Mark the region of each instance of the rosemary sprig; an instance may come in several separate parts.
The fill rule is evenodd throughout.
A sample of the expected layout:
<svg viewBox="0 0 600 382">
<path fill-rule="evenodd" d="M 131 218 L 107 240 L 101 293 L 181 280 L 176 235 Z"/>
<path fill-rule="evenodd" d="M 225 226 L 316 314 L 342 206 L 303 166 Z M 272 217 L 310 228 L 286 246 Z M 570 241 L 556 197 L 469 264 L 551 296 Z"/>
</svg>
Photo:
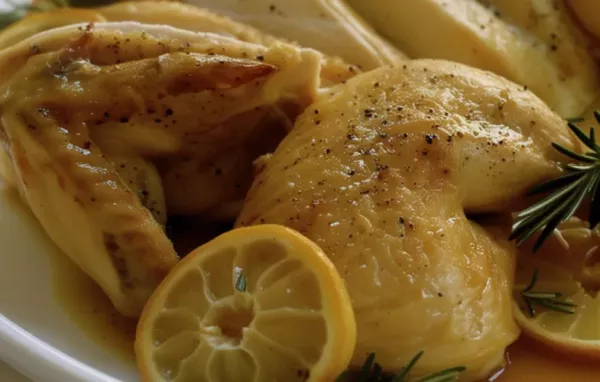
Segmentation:
<svg viewBox="0 0 600 382">
<path fill-rule="evenodd" d="M 235 285 L 235 289 L 240 292 L 246 292 L 247 288 L 247 277 L 242 273 L 240 273 L 237 278 L 236 281 Z"/>
<path fill-rule="evenodd" d="M 588 218 L 591 230 L 600 222 L 600 147 L 596 142 L 595 131 L 592 127 L 588 136 L 572 123 L 567 124 L 576 137 L 590 150 L 583 154 L 576 153 L 556 143 L 551 143 L 555 150 L 578 162 L 566 165 L 567 174 L 534 187 L 528 194 L 532 195 L 551 192 L 548 196 L 519 213 L 512 229 L 510 240 L 516 240 L 516 245 L 520 245 L 537 232 L 541 232 L 533 247 L 534 252 L 538 250 L 559 224 L 571 218 L 587 195 L 592 199 Z M 600 112 L 594 112 L 595 120 L 600 124 Z"/>
<path fill-rule="evenodd" d="M 46 0 L 38 1 L 33 4 L 26 3 L 24 4 L 17 4 L 10 0 L 6 0 L 7 4 L 13 8 L 9 11 L 0 13 L 0 29 L 4 28 L 13 23 L 23 18 L 28 12 L 41 12 L 59 8 L 65 8 L 69 6 L 69 0 Z"/>
<path fill-rule="evenodd" d="M 570 300 L 562 298 L 562 294 L 559 292 L 534 292 L 533 290 L 536 286 L 539 276 L 539 269 L 535 269 L 531 280 L 527 287 L 520 292 L 521 297 L 527 308 L 529 314 L 532 318 L 536 316 L 536 306 L 540 306 L 550 310 L 567 314 L 574 314 L 577 305 L 571 302 Z"/>
<path fill-rule="evenodd" d="M 425 352 L 421 351 L 410 360 L 408 364 L 401 369 L 398 374 L 394 375 L 383 371 L 382 367 L 375 361 L 375 353 L 370 353 L 364 363 L 357 375 L 353 375 L 351 371 L 346 371 L 336 379 L 336 382 L 404 382 L 408 381 L 409 374 Z M 464 366 L 460 366 L 442 370 L 416 380 L 416 382 L 447 382 L 456 381 L 461 372 L 466 370 Z"/>
</svg>

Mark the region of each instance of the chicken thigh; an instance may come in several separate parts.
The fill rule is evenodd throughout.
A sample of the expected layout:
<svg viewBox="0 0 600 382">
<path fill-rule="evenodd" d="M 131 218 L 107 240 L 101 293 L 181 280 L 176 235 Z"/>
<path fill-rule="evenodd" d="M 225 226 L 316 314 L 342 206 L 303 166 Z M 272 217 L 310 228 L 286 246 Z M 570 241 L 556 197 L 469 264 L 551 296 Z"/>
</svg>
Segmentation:
<svg viewBox="0 0 600 382">
<path fill-rule="evenodd" d="M 357 368 L 371 351 L 386 371 L 397 371 L 422 349 L 426 353 L 414 369 L 418 375 L 457 365 L 466 365 L 465 380 L 480 380 L 502 365 L 505 347 L 517 338 L 519 331 L 512 318 L 511 303 L 515 250 L 508 241 L 506 227 L 483 227 L 467 216 L 514 210 L 528 187 L 561 172 L 551 141 L 573 148 L 576 142 L 563 121 L 532 93 L 497 76 L 459 64 L 432 60 L 416 60 L 394 67 L 383 68 L 355 76 L 330 97 L 321 99 L 306 110 L 255 179 L 236 226 L 275 223 L 292 227 L 316 242 L 327 254 L 345 280 L 355 311 L 358 335 L 353 364 Z"/>
</svg>

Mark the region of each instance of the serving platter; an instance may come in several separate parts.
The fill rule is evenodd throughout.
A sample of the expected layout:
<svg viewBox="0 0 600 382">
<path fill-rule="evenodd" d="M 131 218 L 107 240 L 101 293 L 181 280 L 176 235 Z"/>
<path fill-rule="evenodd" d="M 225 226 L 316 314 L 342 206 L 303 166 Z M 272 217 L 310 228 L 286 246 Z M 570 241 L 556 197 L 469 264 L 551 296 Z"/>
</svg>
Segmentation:
<svg viewBox="0 0 600 382">
<path fill-rule="evenodd" d="M 2 368 L 2 360 L 33 380 L 48 381 L 139 381 L 133 360 L 132 343 L 136 323 L 120 318 L 98 286 L 86 276 L 52 243 L 28 209 L 20 202 L 18 194 L 0 181 L 0 239 L 3 244 L 4 255 L 0 273 L 0 286 L 3 291 L 0 295 L 0 371 Z M 498 361 L 505 355 L 507 370 L 495 370 L 496 374 L 488 380 L 526 380 L 530 377 L 550 364 L 561 370 L 561 376 L 551 370 L 546 371 L 552 381 L 560 381 L 567 374 L 577 382 L 590 368 L 568 361 L 561 363 L 550 357 L 560 358 L 559 354 L 548 355 L 545 351 L 536 351 L 524 337 L 508 348 L 508 352 L 498 352 Z M 229 14 L 232 18 L 252 23 L 253 18 L 245 19 L 248 13 Z M 535 357 L 540 358 L 537 367 L 527 367 L 534 364 Z M 0 9 L 8 4 L 0 0 Z M 201 0 L 191 0 L 202 5 Z M 265 5 L 264 9 L 276 9 Z M 348 363 L 344 362 L 340 370 Z M 0 372 L 0 381 L 4 380 Z M 295 11 L 287 12 L 296 15 Z"/>
<path fill-rule="evenodd" d="M 0 241 L 2 245 L 2 265 L 0 269 L 0 350 L 0 358 L 23 374 L 36 381 L 86 381 L 97 382 L 136 381 L 137 377 L 133 363 L 89 338 L 66 311 L 57 296 L 54 270 L 60 268 L 64 272 L 78 273 L 77 269 L 58 250 L 45 234 L 31 214 L 20 202 L 16 194 L 0 182 Z"/>
</svg>

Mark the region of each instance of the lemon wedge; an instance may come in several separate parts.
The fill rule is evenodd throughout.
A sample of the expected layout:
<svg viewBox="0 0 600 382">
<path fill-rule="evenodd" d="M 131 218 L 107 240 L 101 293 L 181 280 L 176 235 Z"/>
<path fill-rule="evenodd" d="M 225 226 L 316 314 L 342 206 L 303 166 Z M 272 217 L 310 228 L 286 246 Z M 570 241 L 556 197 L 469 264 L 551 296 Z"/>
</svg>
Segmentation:
<svg viewBox="0 0 600 382">
<path fill-rule="evenodd" d="M 157 289 L 146 306 L 138 325 L 135 346 L 138 369 L 144 381 L 257 381 L 333 381 L 347 366 L 353 353 L 356 337 L 356 326 L 351 303 L 343 281 L 330 261 L 316 244 L 295 231 L 278 225 L 259 225 L 233 230 L 196 249 L 177 265 Z"/>
<path fill-rule="evenodd" d="M 521 253 L 516 277 L 514 298 L 515 318 L 526 334 L 557 351 L 587 358 L 600 359 L 600 296 L 598 292 L 600 264 L 600 239 L 598 232 L 587 229 L 582 221 L 575 219 L 562 225 L 556 235 L 548 240 L 540 252 L 533 255 L 529 253 Z M 529 291 L 529 295 L 525 292 L 531 284 L 532 278 L 537 269 L 537 280 Z M 529 301 L 529 307 L 527 301 L 527 296 L 533 296 Z M 554 298 L 554 293 L 561 293 Z"/>
</svg>

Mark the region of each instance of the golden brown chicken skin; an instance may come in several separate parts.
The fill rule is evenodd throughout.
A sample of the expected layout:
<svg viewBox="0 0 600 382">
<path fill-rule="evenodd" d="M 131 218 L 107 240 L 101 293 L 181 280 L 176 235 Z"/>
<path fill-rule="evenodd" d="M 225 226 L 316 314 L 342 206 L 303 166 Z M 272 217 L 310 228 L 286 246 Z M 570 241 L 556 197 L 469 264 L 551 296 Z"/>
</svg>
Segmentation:
<svg viewBox="0 0 600 382">
<path fill-rule="evenodd" d="M 358 336 L 353 365 L 358 367 L 372 351 L 385 370 L 398 370 L 422 349 L 426 353 L 415 369 L 418 375 L 457 365 L 466 365 L 465 380 L 478 380 L 502 365 L 505 347 L 520 334 L 511 315 L 511 292 L 515 252 L 501 227 L 484 227 L 468 218 L 467 214 L 509 211 L 531 185 L 560 172 L 550 141 L 572 148 L 575 141 L 561 119 L 533 94 L 493 74 L 445 61 L 417 60 L 395 67 L 378 69 L 355 77 L 330 97 L 325 97 L 307 109 L 256 178 L 236 225 L 241 226 L 274 222 L 294 228 L 315 241 L 331 259 L 346 282 L 356 314 Z"/>
<path fill-rule="evenodd" d="M 196 6 L 177 2 L 155 1 L 145 1 L 133 2 L 125 1 L 101 7 L 88 9 L 66 8 L 51 10 L 39 13 L 30 13 L 23 19 L 0 31 L 0 49 L 7 48 L 33 35 L 50 29 L 77 23 L 92 22 L 118 22 L 133 21 L 146 24 L 167 25 L 186 30 L 198 32 L 208 32 L 237 39 L 237 40 L 265 46 L 283 42 L 290 44 L 294 43 L 271 35 L 260 30 Z M 322 69 L 320 74 L 323 86 L 330 86 L 346 80 L 356 74 L 359 70 L 352 61 L 348 63 L 340 58 L 333 56 L 324 56 Z M 379 63 L 393 62 L 390 58 Z"/>
<path fill-rule="evenodd" d="M 3 86 L 0 99 L 1 137 L 6 153 L 4 166 L 12 168 L 9 181 L 20 190 L 22 196 L 53 241 L 84 271 L 100 285 L 120 312 L 131 317 L 139 314 L 147 299 L 178 258 L 163 229 L 169 209 L 191 209 L 194 199 L 189 194 L 176 206 L 170 205 L 172 186 L 162 172 L 168 172 L 180 160 L 206 161 L 245 143 L 262 122 L 281 103 L 303 108 L 316 97 L 320 57 L 317 52 L 276 44 L 269 48 L 211 34 L 199 34 L 171 28 L 133 23 L 77 24 L 39 34 L 2 52 L 0 59 Z M 243 198 L 245 190 L 235 189 L 237 193 L 209 199 L 217 207 L 222 203 Z M 236 168 L 227 168 L 232 172 L 251 173 L 253 157 L 246 156 Z M 194 184 L 190 192 L 199 199 L 210 184 Z M 191 179 L 172 179 L 179 186 Z"/>
</svg>

